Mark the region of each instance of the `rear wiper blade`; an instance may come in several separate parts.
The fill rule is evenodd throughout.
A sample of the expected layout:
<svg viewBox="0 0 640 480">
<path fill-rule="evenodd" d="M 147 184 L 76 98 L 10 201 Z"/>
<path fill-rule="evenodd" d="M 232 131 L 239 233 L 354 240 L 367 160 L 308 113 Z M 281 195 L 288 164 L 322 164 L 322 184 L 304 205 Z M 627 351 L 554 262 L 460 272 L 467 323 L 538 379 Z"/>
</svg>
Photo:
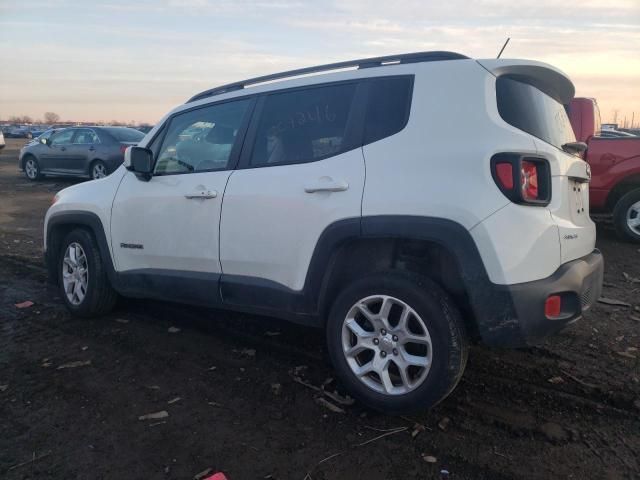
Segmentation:
<svg viewBox="0 0 640 480">
<path fill-rule="evenodd" d="M 569 142 L 564 144 L 560 147 L 566 152 L 572 154 L 578 153 L 579 154 L 584 152 L 587 150 L 588 146 L 586 143 L 582 142 Z"/>
</svg>

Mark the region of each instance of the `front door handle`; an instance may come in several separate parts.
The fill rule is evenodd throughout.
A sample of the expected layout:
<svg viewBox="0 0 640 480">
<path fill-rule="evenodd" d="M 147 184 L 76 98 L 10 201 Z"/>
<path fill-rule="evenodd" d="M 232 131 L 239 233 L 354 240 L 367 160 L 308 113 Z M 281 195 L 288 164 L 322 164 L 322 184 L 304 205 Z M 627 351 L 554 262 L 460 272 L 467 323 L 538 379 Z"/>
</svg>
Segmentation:
<svg viewBox="0 0 640 480">
<path fill-rule="evenodd" d="M 66 148 L 65 147 L 61 147 L 60 150 L 62 151 L 66 151 Z"/>
<path fill-rule="evenodd" d="M 206 190 L 202 190 L 190 194 L 186 194 L 185 197 L 187 199 L 212 199 L 217 197 L 217 193 L 216 191 Z"/>
<path fill-rule="evenodd" d="M 327 192 L 335 192 L 346 191 L 349 187 L 348 183 L 344 181 L 340 180 L 337 181 L 332 179 L 331 177 L 324 176 L 306 185 L 304 189 L 306 193 Z"/>
</svg>

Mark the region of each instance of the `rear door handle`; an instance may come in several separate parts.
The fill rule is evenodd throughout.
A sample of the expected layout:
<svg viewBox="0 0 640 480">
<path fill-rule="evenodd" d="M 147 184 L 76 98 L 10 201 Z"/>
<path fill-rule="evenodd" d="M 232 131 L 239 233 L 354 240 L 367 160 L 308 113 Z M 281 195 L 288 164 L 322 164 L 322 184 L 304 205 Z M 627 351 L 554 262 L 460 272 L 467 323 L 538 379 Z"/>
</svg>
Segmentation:
<svg viewBox="0 0 640 480">
<path fill-rule="evenodd" d="M 327 192 L 335 192 L 346 191 L 349 187 L 348 183 L 340 180 L 336 181 L 329 177 L 325 176 L 318 179 L 306 185 L 304 189 L 306 193 Z"/>
<path fill-rule="evenodd" d="M 95 147 L 92 146 L 87 150 L 91 151 L 95 151 L 96 150 Z"/>
<path fill-rule="evenodd" d="M 212 199 L 217 197 L 217 193 L 216 191 L 206 190 L 202 190 L 190 194 L 186 194 L 185 197 L 187 199 Z"/>
</svg>

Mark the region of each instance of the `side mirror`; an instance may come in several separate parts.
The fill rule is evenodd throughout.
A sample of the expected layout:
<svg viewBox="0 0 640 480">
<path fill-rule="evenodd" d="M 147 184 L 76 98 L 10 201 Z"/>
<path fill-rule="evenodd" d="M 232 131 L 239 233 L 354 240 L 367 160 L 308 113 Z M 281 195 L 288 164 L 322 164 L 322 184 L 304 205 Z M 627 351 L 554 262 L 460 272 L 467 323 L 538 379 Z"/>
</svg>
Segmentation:
<svg viewBox="0 0 640 480">
<path fill-rule="evenodd" d="M 151 150 L 143 147 L 132 146 L 127 148 L 125 151 L 123 164 L 127 170 L 134 172 L 139 179 L 147 181 L 151 179 L 153 166 L 153 154 Z"/>
<path fill-rule="evenodd" d="M 51 139 L 49 138 L 45 138 L 41 140 L 41 143 L 45 144 L 47 146 L 51 146 Z"/>
</svg>

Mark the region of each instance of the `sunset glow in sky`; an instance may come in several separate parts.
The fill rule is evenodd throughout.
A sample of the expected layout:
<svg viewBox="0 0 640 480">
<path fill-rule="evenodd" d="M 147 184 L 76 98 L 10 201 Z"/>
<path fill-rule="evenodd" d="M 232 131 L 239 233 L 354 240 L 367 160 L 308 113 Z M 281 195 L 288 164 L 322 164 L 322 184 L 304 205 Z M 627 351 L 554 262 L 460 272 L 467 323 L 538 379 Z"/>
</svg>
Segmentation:
<svg viewBox="0 0 640 480">
<path fill-rule="evenodd" d="M 378 2 L 371 0 L 320 0 L 308 2 L 300 0 L 95 0 L 0 0 L 0 121 L 17 114 L 41 119 L 45 111 L 55 111 L 63 120 L 156 122 L 162 115 L 197 92 L 224 83 L 288 69 L 362 57 L 428 50 L 453 50 L 475 58 L 494 58 L 507 37 L 512 39 L 502 57 L 535 59 L 553 64 L 567 73 L 576 85 L 577 95 L 597 98 L 604 121 L 611 121 L 616 109 L 619 123 L 635 114 L 635 123 L 640 126 L 640 0 L 617 0 L 614 4 L 591 0 L 503 0 L 451 1 L 403 0 Z"/>
</svg>

